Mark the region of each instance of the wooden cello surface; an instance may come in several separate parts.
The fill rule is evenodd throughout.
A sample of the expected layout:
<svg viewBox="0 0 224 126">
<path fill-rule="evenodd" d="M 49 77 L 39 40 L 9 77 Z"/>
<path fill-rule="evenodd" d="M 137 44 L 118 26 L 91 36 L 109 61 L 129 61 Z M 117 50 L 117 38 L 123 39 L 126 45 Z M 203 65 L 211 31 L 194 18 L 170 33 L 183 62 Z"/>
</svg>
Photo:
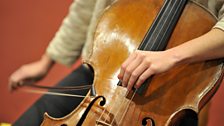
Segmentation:
<svg viewBox="0 0 224 126">
<path fill-rule="evenodd" d="M 223 64 L 220 60 L 216 60 L 183 65 L 175 68 L 163 74 L 155 75 L 147 85 L 142 94 L 140 94 L 131 92 L 126 96 L 127 89 L 117 85 L 118 81 L 117 75 L 121 65 L 124 61 L 132 52 L 138 48 L 148 30 L 160 9 L 163 4 L 163 0 L 117 0 L 110 8 L 106 9 L 98 23 L 94 38 L 93 50 L 90 57 L 84 61 L 92 67 L 94 71 L 94 85 L 97 96 L 103 96 L 106 100 L 106 104 L 102 106 L 100 104 L 100 99 L 95 102 L 88 112 L 85 118 L 82 117 L 93 98 L 89 98 L 89 93 L 86 97 L 76 109 L 68 115 L 62 118 L 57 118 L 50 117 L 46 113 L 42 126 L 72 126 L 77 125 L 90 126 L 94 125 L 103 126 L 141 126 L 146 119 L 148 123 L 144 125 L 153 126 L 165 126 L 176 125 L 179 120 L 184 117 L 189 115 L 197 117 L 197 114 L 217 90 L 222 79 L 223 69 Z M 172 48 L 194 38 L 198 37 L 209 31 L 216 22 L 215 18 L 203 8 L 193 2 L 188 2 L 169 40 L 169 42 L 166 48 Z"/>
</svg>

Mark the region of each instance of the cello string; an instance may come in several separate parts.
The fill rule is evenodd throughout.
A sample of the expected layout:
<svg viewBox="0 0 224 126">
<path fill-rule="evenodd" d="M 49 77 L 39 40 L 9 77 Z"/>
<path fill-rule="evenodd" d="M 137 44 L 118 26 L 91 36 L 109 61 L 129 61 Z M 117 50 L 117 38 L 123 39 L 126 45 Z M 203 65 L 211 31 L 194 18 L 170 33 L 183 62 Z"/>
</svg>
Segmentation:
<svg viewBox="0 0 224 126">
<path fill-rule="evenodd" d="M 126 109 L 122 116 L 121 120 L 119 121 L 119 125 L 120 123 L 124 118 L 125 114 L 126 116 L 127 111 L 130 106 L 130 104 L 134 97 L 136 93 L 136 92 L 132 95 L 132 99 L 130 101 L 129 99 L 129 104 L 128 104 Z M 170 12 L 168 12 L 168 15 L 169 15 L 170 15 L 173 10 L 175 5 L 177 2 L 176 0 L 171 8 Z M 167 22 L 168 18 L 170 16 L 167 16 L 167 17 L 163 25 L 162 24 L 162 29 Z M 174 14 L 175 16 L 177 12 L 177 10 L 176 10 L 171 18 L 172 19 L 174 18 Z M 180 6 L 180 3 L 183 1 L 181 0 L 181 2 L 177 5 L 179 9 Z M 156 39 L 158 39 L 159 34 L 157 34 Z M 159 46 L 161 42 L 161 41 L 158 42 L 160 42 L 158 46 L 157 45 L 157 50 Z M 161 30 L 161 28 L 159 32 L 160 34 Z M 169 5 L 171 3 L 170 1 Z M 159 23 L 161 21 L 160 19 Z M 116 118 L 116 117 L 117 116 L 113 117 Z M 113 123 L 112 121 L 111 125 Z M 166 31 L 167 33 L 167 28 Z M 153 47 L 152 45 L 151 48 Z M 153 44 L 155 44 L 154 42 Z M 164 35 L 163 36 L 164 38 Z"/>
<path fill-rule="evenodd" d="M 115 120 L 115 119 L 123 105 L 126 101 L 126 98 L 130 91 L 128 90 L 125 95 L 125 97 L 123 97 L 122 103 L 121 103 L 119 108 L 116 113 L 110 124 L 112 125 Z"/>
<path fill-rule="evenodd" d="M 168 12 L 168 16 L 166 16 L 167 18 L 166 18 L 164 23 L 163 23 L 161 28 L 160 28 L 158 33 L 156 35 L 155 41 L 157 41 L 159 36 L 159 35 L 164 27 L 165 23 L 166 25 L 167 23 L 168 18 L 171 14 L 172 10 L 173 12 L 174 7 L 178 0 L 176 0 L 171 8 L 172 9 Z M 159 47 L 160 44 L 161 46 L 162 41 L 161 43 L 162 38 L 161 41 L 160 39 L 159 43 L 156 49 L 160 48 Z M 173 18 L 176 14 L 177 10 L 176 10 L 172 17 L 172 20 Z M 152 48 L 155 44 L 155 42 L 154 42 L 151 47 L 150 50 L 152 49 Z M 148 44 L 149 43 L 147 43 L 144 49 L 145 50 Z M 182 0 L 179 1 L 181 1 L 178 6 L 179 9 L 180 3 L 182 3 Z M 164 36 L 165 35 L 164 33 L 162 37 L 163 39 Z M 155 29 L 159 26 L 160 25 L 157 25 Z M 168 8 L 168 6 L 165 11 L 166 12 Z M 161 20 L 160 20 L 158 24 L 161 22 Z M 165 34 L 167 31 L 167 28 L 166 30 Z M 154 29 L 153 34 L 155 31 Z M 168 3 L 171 4 L 171 3 L 172 2 Z M 171 22 L 170 20 L 170 22 L 169 25 Z"/>
<path fill-rule="evenodd" d="M 116 108 L 115 104 L 116 106 L 115 101 L 114 103 L 108 112 L 108 116 L 105 117 L 110 117 L 109 116 L 109 115 L 112 111 L 115 107 Z M 121 105 L 125 103 L 123 102 L 125 98 L 126 96 L 127 98 L 127 96 L 129 92 L 130 91 L 126 91 L 125 95 L 120 97 L 124 98 L 123 99 Z M 104 120 L 105 122 L 107 118 Z M 118 112 L 120 109 L 119 107 L 119 109 Z"/>
<path fill-rule="evenodd" d="M 128 102 L 128 106 L 127 104 L 128 107 L 126 107 L 126 109 L 124 113 L 123 113 L 121 118 L 118 124 L 119 126 L 121 122 L 124 118 L 128 110 L 128 109 L 129 108 L 132 101 L 137 91 L 137 88 L 129 101 Z M 111 124 L 112 124 L 112 123 L 111 122 Z"/>
<path fill-rule="evenodd" d="M 167 12 L 168 11 L 168 7 L 167 8 L 166 7 L 163 14 L 163 16 L 165 12 Z M 152 33 L 152 37 L 153 35 L 156 34 L 154 29 Z M 171 2 L 169 2 L 167 6 L 171 6 Z M 156 25 L 155 29 L 158 29 L 158 27 L 159 25 Z M 152 49 L 152 47 L 154 46 L 155 43 L 154 42 L 150 49 Z M 158 24 L 161 24 L 161 20 L 159 20 Z M 148 45 L 148 44 L 146 44 L 145 48 L 144 48 L 144 51 Z M 157 40 L 158 36 L 156 37 Z M 162 17 L 162 16 L 161 16 Z M 164 16 L 163 17 L 164 17 Z M 168 17 L 168 16 L 167 16 Z M 162 26 L 163 27 L 163 26 Z M 159 32 L 160 33 L 160 32 Z M 158 34 L 157 34 L 158 35 Z"/>
<path fill-rule="evenodd" d="M 101 119 L 103 116 L 106 110 L 106 106 L 103 110 L 103 111 L 98 119 L 98 120 L 102 120 Z M 105 118 L 104 122 L 106 122 L 106 119 L 108 118 Z"/>
<path fill-rule="evenodd" d="M 159 43 L 156 49 L 158 49 L 162 42 L 160 41 L 164 38 L 165 34 L 169 31 L 167 31 L 168 29 L 169 28 L 167 27 L 164 34 L 162 35 L 162 39 L 160 39 Z M 176 10 L 173 15 L 172 14 L 171 21 L 169 23 L 168 21 L 168 26 L 170 25 L 172 20 L 175 18 L 173 17 L 177 14 L 177 10 L 179 9 L 176 9 Z M 182 2 L 179 3 L 177 8 L 178 8 L 180 7 L 183 0 L 179 0 Z M 171 13 L 171 12 L 170 11 L 170 13 Z M 161 31 L 160 30 L 160 32 L 161 32 Z M 159 35 L 158 34 L 158 36 L 159 36 Z"/>
<path fill-rule="evenodd" d="M 111 112 L 113 107 L 114 108 L 115 107 L 115 104 L 111 107 L 110 111 L 108 111 L 108 116 L 106 116 L 105 120 L 102 121 L 106 122 L 107 117 L 109 117 L 109 115 Z M 103 112 L 98 120 L 100 120 L 104 114 L 106 110 L 106 108 L 105 107 Z M 124 99 L 128 95 L 129 91 L 126 92 L 125 96 L 123 98 Z M 121 109 L 121 107 L 120 108 L 119 107 L 117 113 L 115 115 L 117 115 L 120 109 Z M 125 103 L 123 102 L 124 100 L 123 99 L 121 105 L 123 105 Z M 115 103 L 115 102 L 114 102 Z M 107 115 L 107 114 L 106 115 Z M 115 117 L 115 116 L 114 116 Z"/>
</svg>

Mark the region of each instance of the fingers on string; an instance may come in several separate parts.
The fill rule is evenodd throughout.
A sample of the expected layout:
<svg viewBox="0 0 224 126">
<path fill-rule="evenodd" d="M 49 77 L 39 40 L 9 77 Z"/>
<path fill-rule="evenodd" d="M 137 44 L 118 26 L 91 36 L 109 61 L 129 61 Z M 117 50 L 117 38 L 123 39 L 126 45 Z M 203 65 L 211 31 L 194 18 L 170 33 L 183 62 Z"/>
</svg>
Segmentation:
<svg viewBox="0 0 224 126">
<path fill-rule="evenodd" d="M 146 64 L 143 62 L 139 65 L 138 66 L 132 73 L 130 78 L 128 82 L 128 87 L 127 85 L 128 90 L 131 90 L 132 88 L 135 84 L 135 83 L 140 76 L 144 73 L 144 70 L 145 72 L 148 67 L 148 64 Z"/>
<path fill-rule="evenodd" d="M 125 71 L 127 67 L 131 62 L 132 61 L 136 58 L 137 55 L 134 53 L 130 55 L 124 62 L 121 67 L 120 72 L 118 75 L 118 79 L 123 80 L 123 79 L 125 72 Z"/>
<path fill-rule="evenodd" d="M 127 86 L 129 82 L 130 77 L 134 77 L 133 76 L 137 78 L 137 77 L 136 73 L 133 73 L 137 67 L 141 64 L 142 60 L 142 59 L 138 57 L 136 58 L 129 64 L 125 70 L 124 76 L 122 82 L 123 80 L 123 86 Z"/>
<path fill-rule="evenodd" d="M 144 71 L 145 72 L 141 74 L 138 79 L 135 85 L 135 88 L 139 88 L 146 80 L 147 79 L 154 74 L 154 71 L 149 67 L 148 69 Z"/>
</svg>

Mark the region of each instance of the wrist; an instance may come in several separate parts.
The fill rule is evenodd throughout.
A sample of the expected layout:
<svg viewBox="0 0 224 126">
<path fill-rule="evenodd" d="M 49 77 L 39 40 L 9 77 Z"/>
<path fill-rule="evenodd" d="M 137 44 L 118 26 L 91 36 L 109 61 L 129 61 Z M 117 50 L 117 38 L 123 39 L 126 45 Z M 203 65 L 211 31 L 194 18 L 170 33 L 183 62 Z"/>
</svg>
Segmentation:
<svg viewBox="0 0 224 126">
<path fill-rule="evenodd" d="M 181 64 L 185 64 L 190 62 L 190 59 L 188 55 L 186 55 L 188 54 L 182 51 L 177 48 L 173 47 L 175 48 L 172 48 L 165 51 L 169 54 L 168 55 L 170 58 L 174 66 L 180 65 Z"/>
</svg>

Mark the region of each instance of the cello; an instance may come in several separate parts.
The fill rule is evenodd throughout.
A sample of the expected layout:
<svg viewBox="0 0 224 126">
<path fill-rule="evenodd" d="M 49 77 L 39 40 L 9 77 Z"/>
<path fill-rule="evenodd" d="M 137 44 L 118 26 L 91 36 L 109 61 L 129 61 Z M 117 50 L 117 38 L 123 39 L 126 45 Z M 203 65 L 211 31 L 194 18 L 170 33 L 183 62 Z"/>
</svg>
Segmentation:
<svg viewBox="0 0 224 126">
<path fill-rule="evenodd" d="M 138 126 L 142 125 L 155 126 L 168 126 L 177 125 L 184 118 L 190 116 L 197 119 L 197 114 L 200 110 L 209 100 L 218 88 L 222 80 L 223 74 L 223 64 L 221 60 L 214 60 L 183 65 L 174 68 L 165 73 L 148 78 L 141 87 L 130 92 L 125 88 L 121 86 L 121 82 L 117 78 L 120 66 L 129 55 L 137 49 L 142 50 L 155 51 L 159 51 L 177 46 L 187 41 L 200 36 L 204 34 L 210 30 L 217 20 L 213 15 L 208 12 L 201 6 L 191 1 L 185 0 L 118 0 L 105 10 L 104 14 L 101 17 L 97 26 L 94 37 L 93 49 L 90 56 L 83 61 L 93 68 L 94 72 L 94 80 L 93 85 L 96 93 L 95 97 L 90 97 L 90 92 L 75 110 L 65 117 L 59 118 L 50 117 L 46 112 L 41 126 L 89 126 L 93 125 L 102 126 Z"/>
</svg>

